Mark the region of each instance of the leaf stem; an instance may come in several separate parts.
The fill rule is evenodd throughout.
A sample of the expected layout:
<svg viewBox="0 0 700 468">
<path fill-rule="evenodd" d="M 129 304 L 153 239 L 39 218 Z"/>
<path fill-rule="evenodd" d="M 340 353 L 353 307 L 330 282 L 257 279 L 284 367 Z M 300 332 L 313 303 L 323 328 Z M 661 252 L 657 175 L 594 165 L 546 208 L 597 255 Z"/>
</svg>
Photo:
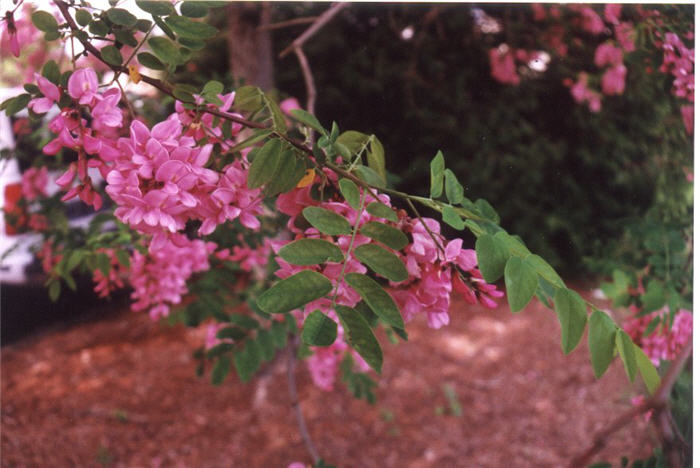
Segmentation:
<svg viewBox="0 0 700 468">
<path fill-rule="evenodd" d="M 343 263 L 340 274 L 336 283 L 334 292 L 332 300 L 332 307 L 335 308 L 337 295 L 338 293 L 340 283 L 343 281 L 345 272 L 350 255 L 350 253 L 353 247 L 357 232 L 359 228 L 359 225 L 364 208 L 366 191 L 363 189 L 360 203 L 360 207 L 357 211 L 357 214 L 351 238 Z"/>
</svg>

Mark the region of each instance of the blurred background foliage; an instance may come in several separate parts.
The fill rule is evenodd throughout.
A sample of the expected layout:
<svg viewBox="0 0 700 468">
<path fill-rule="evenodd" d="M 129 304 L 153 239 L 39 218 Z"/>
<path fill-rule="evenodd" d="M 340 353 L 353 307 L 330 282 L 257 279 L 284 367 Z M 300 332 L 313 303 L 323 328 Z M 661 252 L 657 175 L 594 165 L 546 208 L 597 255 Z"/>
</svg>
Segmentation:
<svg viewBox="0 0 700 468">
<path fill-rule="evenodd" d="M 400 190 L 425 195 L 429 186 L 426 175 L 429 161 L 440 148 L 471 199 L 486 198 L 501 216 L 501 226 L 523 238 L 528 246 L 570 277 L 593 271 L 610 273 L 604 260 L 620 248 L 615 242 L 633 220 L 640 219 L 658 199 L 661 183 L 667 189 L 684 178 L 692 159 L 692 139 L 685 133 L 679 112 L 680 103 L 670 92 L 672 77 L 656 72 L 662 60 L 660 51 L 649 61 L 651 44 L 638 42 L 637 51 L 626 56 L 627 75 L 625 92 L 619 96 L 605 96 L 601 112 L 592 114 L 586 106 L 575 103 L 563 81 L 582 71 L 599 74 L 593 60 L 594 50 L 605 37 L 570 42 L 567 57 L 553 56 L 544 73 L 531 70 L 516 87 L 493 80 L 487 52 L 502 43 L 530 49 L 541 47 L 543 24 L 534 21 L 530 5 L 352 4 L 304 46 L 318 89 L 316 113 L 324 125 L 337 121 L 342 130 L 351 129 L 378 135 L 386 149 L 388 170 L 397 176 L 393 181 Z M 302 73 L 293 53 L 275 63 L 275 85 L 281 97 L 295 96 L 303 103 L 306 95 Z M 226 47 L 224 39 L 220 45 L 212 43 L 187 73 L 190 80 L 199 82 L 197 70 L 203 71 L 201 80 L 227 76 L 228 68 L 218 46 Z M 328 4 L 274 3 L 271 22 L 322 14 Z M 306 29 L 306 24 L 272 31 L 273 54 L 277 54 Z M 502 24 L 501 32 L 487 33 L 474 19 L 485 14 Z M 693 18 L 693 6 L 669 6 L 680 19 Z M 678 209 L 680 217 L 690 216 L 692 200 Z M 673 162 L 660 171 L 660 161 Z M 225 25 L 225 15 L 213 19 Z"/>
</svg>

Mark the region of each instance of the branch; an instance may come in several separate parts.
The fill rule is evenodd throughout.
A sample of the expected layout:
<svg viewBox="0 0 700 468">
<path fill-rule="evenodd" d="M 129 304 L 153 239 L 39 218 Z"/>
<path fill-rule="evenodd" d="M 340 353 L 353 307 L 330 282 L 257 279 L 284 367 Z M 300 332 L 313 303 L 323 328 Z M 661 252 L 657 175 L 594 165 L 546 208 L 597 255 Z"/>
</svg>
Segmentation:
<svg viewBox="0 0 700 468">
<path fill-rule="evenodd" d="M 572 468 L 582 468 L 588 465 L 593 456 L 605 447 L 607 443 L 607 438 L 630 423 L 638 416 L 649 410 L 655 410 L 660 413 L 666 413 L 662 410 L 667 408 L 669 396 L 674 383 L 678 378 L 691 354 L 692 348 L 692 340 L 688 340 L 680 354 L 672 363 L 662 380 L 655 393 L 640 405 L 629 409 L 596 434 L 593 443 L 586 451 L 574 458 L 570 466 Z M 666 437 L 667 431 L 662 427 L 662 441 L 666 447 L 668 441 Z M 666 421 L 659 419 L 658 425 L 665 425 Z M 661 416 L 655 416 L 656 420 Z"/>
<path fill-rule="evenodd" d="M 257 29 L 261 31 L 280 29 L 291 26 L 313 23 L 318 17 L 301 17 L 274 23 L 259 26 Z"/>
<path fill-rule="evenodd" d="M 295 355 L 298 343 L 298 335 L 293 335 L 288 346 L 288 365 L 287 369 L 288 387 L 291 404 L 301 434 L 305 445 L 315 464 L 321 459 L 311 438 L 306 425 L 301 407 L 299 403 L 295 377 L 296 357 Z"/>
<path fill-rule="evenodd" d="M 296 47 L 300 47 L 311 37 L 330 21 L 337 13 L 348 5 L 347 3 L 335 3 L 327 10 L 317 18 L 311 26 L 279 54 L 279 59 L 283 58 L 291 52 Z"/>
<path fill-rule="evenodd" d="M 307 94 L 306 111 L 312 114 L 315 114 L 315 102 L 317 93 L 312 72 L 306 57 L 301 46 L 295 46 L 294 51 L 296 55 L 303 73 Z"/>
</svg>

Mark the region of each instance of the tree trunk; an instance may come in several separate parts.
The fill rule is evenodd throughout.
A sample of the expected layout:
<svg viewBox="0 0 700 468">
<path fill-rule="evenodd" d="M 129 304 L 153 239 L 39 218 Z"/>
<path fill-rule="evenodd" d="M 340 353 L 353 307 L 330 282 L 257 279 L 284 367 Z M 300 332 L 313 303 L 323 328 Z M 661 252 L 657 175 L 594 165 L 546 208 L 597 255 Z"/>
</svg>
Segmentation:
<svg viewBox="0 0 700 468">
<path fill-rule="evenodd" d="M 254 85 L 266 90 L 272 89 L 274 85 L 273 73 L 274 67 L 271 36 L 269 30 L 260 30 L 259 27 L 270 23 L 271 11 L 271 5 L 267 2 L 262 3 L 248 2 L 234 2 L 228 6 L 228 27 L 226 33 L 227 37 L 229 66 L 236 85 L 242 83 L 248 85 Z"/>
</svg>

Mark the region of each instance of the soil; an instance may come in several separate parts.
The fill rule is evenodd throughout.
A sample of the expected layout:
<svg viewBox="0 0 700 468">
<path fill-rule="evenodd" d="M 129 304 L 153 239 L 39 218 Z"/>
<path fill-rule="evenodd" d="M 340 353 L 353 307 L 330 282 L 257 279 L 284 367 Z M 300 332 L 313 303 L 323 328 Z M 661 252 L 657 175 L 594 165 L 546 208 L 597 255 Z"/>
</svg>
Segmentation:
<svg viewBox="0 0 700 468">
<path fill-rule="evenodd" d="M 385 360 L 375 406 L 354 399 L 340 383 L 332 393 L 314 388 L 304 365 L 297 367 L 299 397 L 312 436 L 325 460 L 339 467 L 562 467 L 590 444 L 595 433 L 630 406 L 630 398 L 642 392 L 638 382 L 630 386 L 618 360 L 600 381 L 594 380 L 585 343 L 565 357 L 559 345 L 559 326 L 554 314 L 535 301 L 523 313 L 512 315 L 505 305 L 493 311 L 455 303 L 450 326 L 435 332 L 419 321 L 408 324 L 409 341 L 394 346 L 383 340 Z M 230 375 L 221 387 L 213 387 L 206 378 L 197 378 L 191 351 L 202 343 L 203 330 L 164 326 L 125 308 L 94 321 L 51 330 L 2 348 L 2 467 L 118 466 L 125 467 L 283 467 L 294 461 L 310 462 L 292 414 L 287 388 L 285 359 L 281 357 L 265 368 L 262 375 L 245 385 Z M 654 442 L 650 429 L 641 419 L 614 435 L 596 459 L 617 462 L 621 456 L 641 457 L 650 455 Z M 453 389 L 460 409 L 450 404 L 449 388 Z"/>
</svg>

